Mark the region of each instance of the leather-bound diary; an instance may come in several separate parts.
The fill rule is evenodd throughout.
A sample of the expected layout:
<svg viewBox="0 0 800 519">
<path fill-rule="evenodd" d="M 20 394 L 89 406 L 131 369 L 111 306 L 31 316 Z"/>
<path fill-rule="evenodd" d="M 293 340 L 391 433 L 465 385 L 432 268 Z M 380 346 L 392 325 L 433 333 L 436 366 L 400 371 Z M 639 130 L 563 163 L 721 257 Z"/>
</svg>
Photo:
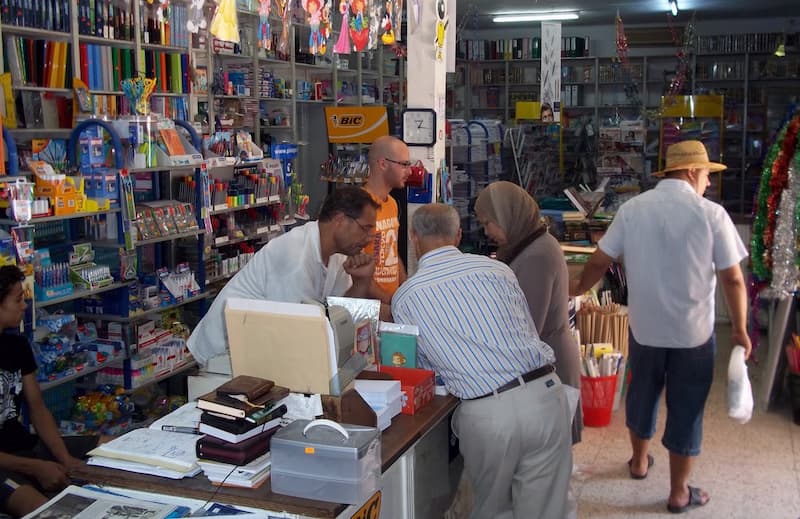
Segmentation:
<svg viewBox="0 0 800 519">
<path fill-rule="evenodd" d="M 218 395 L 242 395 L 252 402 L 271 390 L 274 385 L 273 381 L 257 377 L 246 375 L 239 375 L 218 387 L 216 391 Z"/>
<path fill-rule="evenodd" d="M 238 443 L 232 443 L 207 435 L 199 439 L 196 443 L 196 454 L 198 458 L 225 463 L 241 465 L 248 463 L 270 450 L 270 438 L 280 427 L 275 427 L 246 440 Z"/>
</svg>

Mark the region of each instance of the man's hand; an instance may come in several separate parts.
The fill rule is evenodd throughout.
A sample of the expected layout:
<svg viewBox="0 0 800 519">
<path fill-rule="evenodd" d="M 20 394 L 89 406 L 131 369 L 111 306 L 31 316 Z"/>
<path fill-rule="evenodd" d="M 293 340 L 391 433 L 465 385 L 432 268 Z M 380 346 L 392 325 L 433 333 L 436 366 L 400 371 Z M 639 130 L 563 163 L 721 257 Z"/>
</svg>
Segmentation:
<svg viewBox="0 0 800 519">
<path fill-rule="evenodd" d="M 569 281 L 569 295 L 572 296 L 577 296 L 582 295 L 579 291 L 580 279 L 581 278 L 571 278 Z"/>
<path fill-rule="evenodd" d="M 51 491 L 59 491 L 69 485 L 70 481 L 65 467 L 59 463 L 55 462 L 40 460 L 36 465 L 32 474 L 37 480 L 44 490 Z"/>
<path fill-rule="evenodd" d="M 67 473 L 69 473 L 77 468 L 81 467 L 85 464 L 83 460 L 76 458 L 72 456 L 68 456 L 70 457 L 64 461 L 63 464 Z"/>
<path fill-rule="evenodd" d="M 345 272 L 351 276 L 354 280 L 371 280 L 375 267 L 375 260 L 373 256 L 365 253 L 360 253 L 356 255 L 348 257 L 343 266 Z"/>
<path fill-rule="evenodd" d="M 749 336 L 746 330 L 739 330 L 741 331 L 732 330 L 730 339 L 732 346 L 740 345 L 745 348 L 745 361 L 750 357 L 752 346 Z"/>
</svg>

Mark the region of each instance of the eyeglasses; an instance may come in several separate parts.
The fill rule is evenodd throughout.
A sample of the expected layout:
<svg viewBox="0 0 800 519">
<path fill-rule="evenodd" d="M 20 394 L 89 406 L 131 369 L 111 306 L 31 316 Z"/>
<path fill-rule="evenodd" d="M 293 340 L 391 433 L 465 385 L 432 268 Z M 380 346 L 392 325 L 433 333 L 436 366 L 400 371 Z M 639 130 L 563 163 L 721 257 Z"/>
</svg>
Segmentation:
<svg viewBox="0 0 800 519">
<path fill-rule="evenodd" d="M 348 217 L 356 223 L 365 234 L 367 234 L 371 235 L 375 233 L 375 227 L 372 225 L 367 225 L 363 224 L 356 218 L 349 215 L 347 215 Z"/>
<path fill-rule="evenodd" d="M 399 161 L 384 157 L 385 160 L 392 163 L 396 164 L 402 167 L 403 168 L 410 168 L 412 164 L 412 162 L 408 161 Z"/>
</svg>

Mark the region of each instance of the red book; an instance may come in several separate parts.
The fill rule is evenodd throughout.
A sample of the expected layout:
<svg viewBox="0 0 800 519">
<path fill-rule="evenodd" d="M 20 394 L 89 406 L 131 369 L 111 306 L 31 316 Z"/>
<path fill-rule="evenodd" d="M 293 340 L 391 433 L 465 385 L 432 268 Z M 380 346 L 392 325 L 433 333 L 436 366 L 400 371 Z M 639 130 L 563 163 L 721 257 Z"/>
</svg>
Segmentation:
<svg viewBox="0 0 800 519">
<path fill-rule="evenodd" d="M 84 83 L 89 84 L 88 53 L 87 44 L 81 43 L 79 44 L 80 60 L 80 76 Z"/>
</svg>

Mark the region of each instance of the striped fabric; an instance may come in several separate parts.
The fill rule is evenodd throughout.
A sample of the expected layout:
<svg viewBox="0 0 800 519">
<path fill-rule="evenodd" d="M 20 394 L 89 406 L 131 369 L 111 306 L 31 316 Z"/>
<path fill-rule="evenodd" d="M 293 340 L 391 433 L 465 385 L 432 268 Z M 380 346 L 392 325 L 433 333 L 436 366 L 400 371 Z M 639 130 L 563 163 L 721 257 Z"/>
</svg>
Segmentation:
<svg viewBox="0 0 800 519">
<path fill-rule="evenodd" d="M 511 269 L 502 263 L 483 256 L 461 253 L 456 247 L 443 247 L 425 254 L 420 260 L 417 273 L 400 286 L 392 300 L 392 311 L 395 322 L 419 325 L 418 366 L 435 370 L 443 379 L 450 393 L 462 399 L 476 398 L 488 394 L 520 375 L 554 361 L 553 350 L 538 338 L 525 298 Z"/>
</svg>

